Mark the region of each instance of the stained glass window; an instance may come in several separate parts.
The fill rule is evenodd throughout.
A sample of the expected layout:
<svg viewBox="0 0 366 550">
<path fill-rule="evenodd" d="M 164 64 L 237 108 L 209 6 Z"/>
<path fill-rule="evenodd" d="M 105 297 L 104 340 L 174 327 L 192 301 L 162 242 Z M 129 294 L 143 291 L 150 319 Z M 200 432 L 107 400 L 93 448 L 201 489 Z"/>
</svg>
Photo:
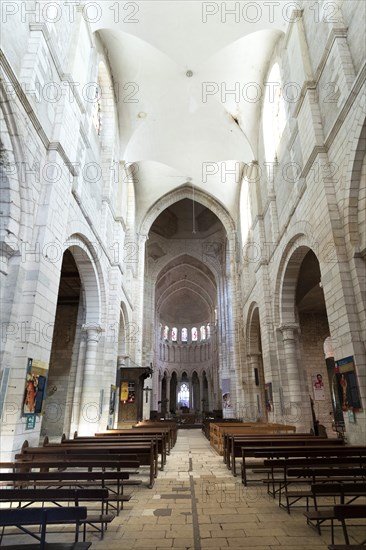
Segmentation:
<svg viewBox="0 0 366 550">
<path fill-rule="evenodd" d="M 169 328 L 167 325 L 165 325 L 163 334 L 163 338 L 166 340 L 168 340 Z"/>
<path fill-rule="evenodd" d="M 175 342 L 177 341 L 177 336 L 178 332 L 176 327 L 174 327 L 172 328 L 171 337 L 172 341 Z"/>
<path fill-rule="evenodd" d="M 206 328 L 203 324 L 200 328 L 200 340 L 202 341 L 206 340 Z"/>
<path fill-rule="evenodd" d="M 188 333 L 187 328 L 182 328 L 181 336 L 182 342 L 187 342 L 188 338 Z"/>
<path fill-rule="evenodd" d="M 211 327 L 209 323 L 206 328 L 207 330 L 206 335 L 207 333 L 207 339 L 210 339 L 211 333 Z"/>
<path fill-rule="evenodd" d="M 180 387 L 180 390 L 178 394 L 178 401 L 179 407 L 189 407 L 189 389 L 188 384 L 184 383 L 182 383 Z"/>
<path fill-rule="evenodd" d="M 197 329 L 196 327 L 192 327 L 191 332 L 191 336 L 192 342 L 196 342 L 198 338 Z"/>
</svg>

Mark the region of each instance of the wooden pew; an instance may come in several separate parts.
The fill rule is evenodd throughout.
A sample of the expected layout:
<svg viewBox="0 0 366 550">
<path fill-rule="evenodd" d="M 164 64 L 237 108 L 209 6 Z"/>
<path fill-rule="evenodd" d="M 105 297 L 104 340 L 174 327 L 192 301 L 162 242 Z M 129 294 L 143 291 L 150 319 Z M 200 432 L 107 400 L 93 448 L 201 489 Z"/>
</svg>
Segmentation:
<svg viewBox="0 0 366 550">
<path fill-rule="evenodd" d="M 162 437 L 164 444 L 164 450 L 165 454 L 170 454 L 171 449 L 173 446 L 173 440 L 174 442 L 172 431 L 169 427 L 161 428 L 146 428 L 142 427 L 139 428 L 108 430 L 105 432 L 99 432 L 95 434 L 95 437 L 106 439 L 117 438 L 121 436 L 124 437 L 139 437 L 143 436 L 158 437 Z M 80 438 L 80 436 L 74 434 L 74 439 Z"/>
<path fill-rule="evenodd" d="M 301 459 L 305 458 L 328 457 L 357 457 L 359 461 L 365 456 L 366 447 L 362 446 L 341 446 L 325 444 L 326 445 L 313 445 L 308 447 L 304 446 L 300 447 L 299 446 L 285 445 L 278 447 L 272 447 L 264 448 L 263 446 L 253 447 L 242 447 L 242 483 L 246 486 L 248 481 L 247 476 L 247 470 L 254 467 L 259 472 L 268 474 L 273 478 L 273 467 L 282 468 L 282 462 L 275 462 L 275 460 L 289 459 L 297 457 Z M 256 466 L 252 464 L 247 464 L 247 458 L 251 458 L 260 459 Z"/>
<path fill-rule="evenodd" d="M 106 500 L 108 513 L 108 503 L 115 509 L 118 517 L 120 509 L 123 509 L 123 503 L 130 501 L 130 496 L 123 494 L 124 481 L 129 480 L 129 472 L 112 471 L 92 472 L 78 471 L 74 472 L 61 470 L 63 471 L 43 472 L 10 472 L 0 474 L 2 485 L 14 488 L 38 488 L 42 487 L 75 488 L 83 488 L 92 486 L 104 489 L 108 489 L 109 494 Z M 139 485 L 139 482 L 134 483 Z"/>
<path fill-rule="evenodd" d="M 315 471 L 317 476 L 320 476 L 322 481 L 327 478 L 331 477 L 336 481 L 338 472 L 343 480 L 348 480 L 353 479 L 357 476 L 363 480 L 366 472 L 366 460 L 357 456 L 351 456 L 352 452 L 350 456 L 334 457 L 328 457 L 317 457 L 277 459 L 264 460 L 265 466 L 273 472 L 267 479 L 263 479 L 262 482 L 273 488 L 272 491 L 273 496 L 279 495 L 279 503 L 280 507 L 285 507 L 289 513 L 288 505 L 282 506 L 281 498 L 284 491 L 288 491 L 288 485 L 295 482 L 298 484 L 307 484 L 319 481 L 317 477 L 312 476 Z M 275 473 L 279 472 L 280 476 L 276 478 Z M 287 496 L 296 498 L 295 494 Z M 340 470 L 344 468 L 347 472 L 345 473 Z"/>
<path fill-rule="evenodd" d="M 107 512 L 107 500 L 109 495 L 107 489 L 48 489 L 0 489 L 0 502 L 13 504 L 18 503 L 19 507 L 27 506 L 31 503 L 52 502 L 56 504 L 61 503 L 73 503 L 76 507 L 82 502 L 92 502 L 100 505 L 100 509 L 97 513 L 88 511 L 87 517 L 80 521 L 84 527 L 84 535 L 83 539 L 85 542 L 86 532 L 86 526 L 89 525 L 99 532 L 103 538 L 106 525 L 115 519 L 115 515 Z M 98 523 L 101 527 L 96 527 Z"/>
<path fill-rule="evenodd" d="M 154 483 L 154 479 L 157 475 L 158 468 L 157 457 L 157 445 L 153 441 L 147 442 L 126 443 L 106 445 L 70 445 L 62 444 L 48 445 L 41 447 L 29 447 L 27 440 L 22 447 L 22 452 L 16 456 L 17 461 L 34 460 L 38 461 L 42 456 L 42 461 L 53 456 L 59 461 L 102 460 L 106 461 L 110 460 L 116 462 L 121 461 L 121 467 L 123 467 L 123 463 L 129 455 L 136 456 L 140 464 L 149 466 L 150 472 L 149 487 L 151 488 Z"/>
<path fill-rule="evenodd" d="M 224 434 L 236 427 L 240 428 L 242 435 L 249 435 L 257 436 L 261 435 L 282 434 L 293 432 L 296 432 L 296 427 L 281 424 L 269 423 L 250 422 L 248 423 L 232 423 L 228 425 L 227 423 L 210 423 L 210 443 L 221 456 L 223 453 L 223 443 Z"/>
<path fill-rule="evenodd" d="M 332 544 L 328 546 L 328 550 L 364 550 L 366 542 L 366 539 L 359 544 L 354 545 L 350 545 L 346 521 L 348 519 L 366 519 L 366 507 L 363 505 L 335 505 L 334 508 L 334 514 L 335 518 L 341 522 L 344 536 L 345 540 L 345 545 L 334 545 Z M 363 530 L 363 537 L 365 533 Z"/>
<path fill-rule="evenodd" d="M 74 507 L 61 508 L 57 507 L 51 508 L 25 508 L 2 509 L 0 516 L 0 526 L 3 527 L 3 532 L 5 527 L 16 527 L 38 540 L 38 544 L 17 544 L 17 546 L 2 546 L 2 550 L 13 550 L 16 548 L 19 550 L 45 550 L 51 546 L 46 544 L 46 530 L 48 525 L 56 525 L 68 523 L 73 524 L 76 526 L 74 543 L 52 543 L 52 548 L 52 550 L 87 550 L 92 544 L 88 542 L 78 542 L 78 535 L 80 524 L 87 516 L 87 507 L 78 506 Z M 29 527 L 33 525 L 40 525 L 40 535 L 32 533 L 25 526 Z M 0 543 L 2 542 L 3 534 L 2 532 Z"/>
<path fill-rule="evenodd" d="M 83 445 L 87 444 L 100 446 L 103 445 L 121 445 L 124 443 L 131 443 L 148 442 L 153 441 L 156 446 L 157 455 L 161 454 L 161 464 L 160 469 L 163 470 L 166 462 L 167 448 L 167 439 L 166 434 L 136 435 L 134 434 L 122 435 L 116 436 L 105 436 L 101 437 L 97 436 L 77 436 L 73 439 L 68 439 L 63 436 L 60 442 L 65 445 Z M 44 445 L 50 445 L 47 440 Z"/>
<path fill-rule="evenodd" d="M 236 475 L 236 457 L 242 457 L 242 448 L 247 447 L 262 447 L 266 449 L 270 447 L 283 447 L 287 446 L 296 447 L 323 446 L 337 447 L 343 445 L 342 440 L 324 438 L 309 435 L 300 437 L 291 435 L 269 436 L 261 436 L 257 437 L 245 436 L 233 436 L 227 438 L 230 443 L 230 451 L 227 457 L 227 466 L 232 472 L 235 477 Z"/>
<path fill-rule="evenodd" d="M 251 439 L 261 440 L 265 441 L 270 440 L 282 440 L 302 439 L 309 438 L 313 439 L 317 437 L 319 440 L 319 436 L 311 435 L 307 433 L 297 433 L 275 434 L 250 434 L 242 432 L 241 428 L 237 427 L 223 431 L 223 462 L 227 464 L 229 469 L 231 469 L 230 462 L 231 464 L 231 457 L 233 450 L 233 440 L 238 442 L 242 439 L 244 441 Z M 241 453 L 239 452 L 235 457 L 240 457 Z M 321 439 L 327 439 L 326 437 Z"/>
<path fill-rule="evenodd" d="M 326 521 L 331 521 L 331 543 L 334 544 L 334 522 L 337 518 L 335 514 L 334 507 L 319 510 L 319 497 L 331 497 L 336 500 L 338 498 L 338 504 L 345 504 L 350 505 L 357 498 L 362 497 L 366 497 L 366 481 L 357 482 L 356 480 L 351 483 L 347 483 L 335 481 L 330 478 L 329 482 L 315 483 L 311 484 L 311 492 L 314 503 L 314 510 L 307 510 L 304 514 L 307 519 L 307 524 L 315 526 L 320 536 L 321 532 L 320 525 Z M 350 499 L 346 504 L 346 498 Z"/>
<path fill-rule="evenodd" d="M 59 457 L 55 455 L 37 455 L 26 454 L 22 455 L 16 455 L 16 461 L 11 463 L 13 471 L 24 472 L 31 471 L 35 469 L 39 469 L 43 472 L 48 472 L 51 467 L 61 471 L 72 468 L 87 468 L 89 471 L 115 469 L 118 471 L 123 471 L 127 469 L 131 469 L 131 473 L 135 475 L 139 473 L 138 469 L 140 464 L 136 457 L 131 456 L 131 460 L 126 460 L 125 456 L 115 455 L 100 455 L 90 458 L 90 455 L 72 455 L 68 456 L 63 455 Z"/>
<path fill-rule="evenodd" d="M 335 484 L 335 486 L 340 483 L 345 487 L 349 482 L 352 485 L 353 495 L 349 490 L 348 495 L 341 493 L 341 497 L 351 496 L 355 499 L 363 495 L 365 489 L 363 485 L 366 480 L 366 468 L 347 466 L 342 465 L 331 468 L 325 466 L 321 468 L 307 468 L 305 472 L 299 469 L 290 469 L 287 473 L 287 487 L 283 494 L 286 501 L 285 507 L 289 514 L 291 506 L 300 500 L 305 498 L 307 511 L 309 511 L 308 503 L 310 499 L 314 500 L 315 509 L 317 508 L 316 501 L 316 496 L 317 492 L 324 495 L 331 496 L 333 490 L 336 497 L 336 489 L 332 489 L 331 485 Z M 294 483 L 303 487 L 295 489 L 292 488 Z M 308 518 L 317 522 L 321 517 L 316 518 Z M 280 502 L 282 498 L 282 494 L 280 492 Z M 296 480 L 291 480 L 292 476 Z M 324 487 L 324 494 L 322 492 Z"/>
<path fill-rule="evenodd" d="M 253 453 L 260 452 L 262 448 L 263 452 L 268 452 L 271 448 L 276 449 L 287 448 L 291 449 L 328 448 L 334 449 L 340 447 L 342 444 L 341 440 L 337 440 L 324 439 L 312 436 L 301 438 L 294 438 L 291 436 L 282 437 L 248 438 L 233 438 L 231 441 L 232 448 L 231 446 L 230 458 L 228 458 L 228 464 L 234 476 L 236 476 L 236 458 L 241 456 L 243 463 L 247 457 L 253 457 Z"/>
<path fill-rule="evenodd" d="M 177 423 L 174 421 L 165 420 L 163 421 L 157 421 L 143 420 L 145 421 L 140 421 L 133 426 L 133 429 L 162 428 L 169 428 L 171 434 L 172 440 L 172 447 L 175 445 L 177 437 Z"/>
</svg>

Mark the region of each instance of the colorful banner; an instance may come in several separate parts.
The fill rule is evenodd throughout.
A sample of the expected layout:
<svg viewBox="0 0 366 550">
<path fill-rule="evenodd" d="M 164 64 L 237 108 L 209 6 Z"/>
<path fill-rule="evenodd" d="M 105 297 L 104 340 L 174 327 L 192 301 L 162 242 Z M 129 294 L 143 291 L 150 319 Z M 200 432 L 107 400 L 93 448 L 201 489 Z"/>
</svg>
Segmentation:
<svg viewBox="0 0 366 550">
<path fill-rule="evenodd" d="M 32 415 L 43 415 L 44 409 L 45 397 L 47 381 L 48 366 L 49 365 L 41 361 L 30 358 L 28 358 L 27 367 L 25 392 L 23 401 L 22 414 L 23 416 Z"/>
</svg>

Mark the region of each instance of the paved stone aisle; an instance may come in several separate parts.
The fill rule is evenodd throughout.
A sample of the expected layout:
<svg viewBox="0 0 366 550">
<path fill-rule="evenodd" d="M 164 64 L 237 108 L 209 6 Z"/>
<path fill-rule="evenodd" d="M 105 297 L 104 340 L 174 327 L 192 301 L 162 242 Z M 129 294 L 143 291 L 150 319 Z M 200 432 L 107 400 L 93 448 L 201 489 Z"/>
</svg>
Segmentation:
<svg viewBox="0 0 366 550">
<path fill-rule="evenodd" d="M 177 443 L 167 461 L 164 472 L 160 471 L 153 490 L 141 486 L 134 493 L 134 497 L 109 527 L 103 541 L 99 541 L 97 535 L 88 537 L 93 541 L 91 549 L 126 550 L 138 548 L 146 550 L 162 550 L 167 548 L 188 550 L 219 549 L 273 550 L 283 547 L 287 550 L 325 550 L 330 542 L 330 533 L 328 528 L 321 537 L 306 524 L 302 509 L 295 510 L 289 515 L 278 507 L 278 503 L 268 496 L 263 486 L 243 487 L 239 478 L 233 478 L 219 456 L 212 449 L 200 430 L 179 430 Z"/>
</svg>

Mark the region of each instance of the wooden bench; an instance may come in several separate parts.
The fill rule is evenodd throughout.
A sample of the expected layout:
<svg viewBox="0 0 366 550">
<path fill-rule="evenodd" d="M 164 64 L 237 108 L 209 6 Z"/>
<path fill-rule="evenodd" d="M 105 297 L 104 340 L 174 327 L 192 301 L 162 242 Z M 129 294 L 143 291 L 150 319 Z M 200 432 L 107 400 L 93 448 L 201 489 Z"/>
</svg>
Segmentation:
<svg viewBox="0 0 366 550">
<path fill-rule="evenodd" d="M 51 489 L 0 489 L 0 502 L 13 504 L 18 503 L 19 507 L 26 507 L 30 504 L 42 502 L 54 502 L 56 505 L 61 502 L 73 503 L 76 507 L 82 502 L 92 502 L 100 505 L 100 509 L 97 513 L 88 511 L 87 517 L 80 521 L 84 527 L 84 533 L 83 540 L 85 541 L 87 524 L 91 526 L 100 533 L 102 538 L 107 524 L 114 520 L 115 515 L 107 512 L 107 501 L 109 494 L 107 489 Z M 96 526 L 100 524 L 100 527 Z"/>
<path fill-rule="evenodd" d="M 90 455 L 77 455 L 67 456 L 61 455 L 59 458 L 57 455 L 35 456 L 28 454 L 23 455 L 16 455 L 16 460 L 12 463 L 11 470 L 22 472 L 31 471 L 35 469 L 39 469 L 44 472 L 48 472 L 50 468 L 55 468 L 60 471 L 72 468 L 85 468 L 89 471 L 94 471 L 114 469 L 118 471 L 123 471 L 130 469 L 129 474 L 137 475 L 139 473 L 138 469 L 140 464 L 136 457 L 131 456 L 131 460 L 126 460 L 118 455 L 100 455 L 90 458 Z"/>
<path fill-rule="evenodd" d="M 122 436 L 163 436 L 164 440 L 165 440 L 166 454 L 169 454 L 175 443 L 176 437 L 173 428 L 167 426 L 165 427 L 148 427 L 140 426 L 139 428 L 121 429 L 112 429 L 105 432 L 99 432 L 95 434 L 96 437 L 105 438 L 117 437 Z M 80 437 L 76 435 L 76 438 Z"/>
<path fill-rule="evenodd" d="M 336 481 L 330 477 L 329 482 L 317 483 L 313 483 L 311 486 L 311 492 L 314 502 L 314 510 L 307 510 L 304 514 L 307 519 L 307 523 L 315 527 L 320 535 L 321 533 L 321 524 L 325 521 L 331 521 L 331 542 L 334 543 L 334 520 L 338 519 L 335 514 L 334 507 L 321 510 L 319 510 L 319 497 L 332 497 L 339 500 L 338 504 L 345 504 L 349 505 L 357 498 L 362 497 L 366 497 L 366 482 L 362 481 L 360 482 L 354 481 L 351 483 L 347 483 Z M 350 500 L 346 503 L 347 496 Z"/>
<path fill-rule="evenodd" d="M 133 426 L 133 429 L 147 429 L 164 428 L 169 428 L 171 436 L 172 448 L 175 444 L 177 439 L 177 423 L 174 421 L 165 420 L 163 421 L 159 421 L 143 420 L 145 421 L 140 421 Z"/>
<path fill-rule="evenodd" d="M 337 484 L 342 484 L 339 495 L 344 504 L 344 496 L 353 496 L 352 500 L 365 495 L 366 468 L 341 467 L 331 468 L 326 467 L 315 469 L 310 467 L 309 471 L 305 470 L 288 470 L 287 475 L 288 481 L 293 475 L 296 479 L 295 483 L 301 484 L 300 480 L 304 482 L 302 489 L 292 490 L 293 482 L 290 482 L 290 490 L 284 490 L 284 496 L 286 500 L 286 509 L 290 514 L 290 507 L 301 499 L 306 498 L 307 502 L 307 511 L 309 499 L 314 499 L 315 510 L 317 510 L 316 496 L 318 491 L 319 495 L 328 496 L 337 495 Z M 354 494 L 349 493 L 348 495 L 341 493 L 347 489 L 350 491 L 355 490 Z M 349 481 L 352 484 L 348 487 Z M 310 481 L 311 485 L 307 485 Z"/>
<path fill-rule="evenodd" d="M 304 477 L 304 482 L 308 483 L 311 469 L 316 468 L 325 473 L 327 469 L 330 469 L 334 478 L 336 475 L 336 470 L 340 468 L 347 468 L 351 476 L 355 470 L 355 466 L 361 469 L 361 478 L 366 464 L 365 460 L 359 458 L 358 456 L 326 457 L 326 464 L 323 457 L 315 456 L 305 458 L 277 458 L 264 461 L 268 477 L 266 479 L 262 479 L 262 483 L 267 484 L 269 493 L 269 487 L 272 486 L 272 494 L 274 498 L 278 493 L 280 506 L 282 506 L 281 501 L 282 491 L 286 491 L 289 484 L 295 480 L 288 476 L 289 470 L 297 469 L 301 474 L 296 480 L 298 483 L 300 477 Z M 279 473 L 279 477 L 274 475 Z"/>
<path fill-rule="evenodd" d="M 319 436 L 311 435 L 307 433 L 297 433 L 275 434 L 246 434 L 242 432 L 241 428 L 236 427 L 225 430 L 223 434 L 223 460 L 227 465 L 228 469 L 231 469 L 231 457 L 234 451 L 233 444 L 242 441 L 246 444 L 247 441 L 252 440 L 265 442 L 272 441 L 287 441 L 303 439 L 312 439 L 316 438 L 319 440 Z M 240 446 L 239 451 L 235 453 L 236 457 L 241 457 Z M 328 438 L 320 438 L 326 440 Z"/>
<path fill-rule="evenodd" d="M 108 499 L 106 499 L 108 512 L 108 503 L 116 510 L 116 515 L 119 515 L 120 509 L 123 509 L 123 503 L 129 501 L 131 497 L 123 494 L 124 483 L 129 479 L 129 473 L 117 471 L 99 472 L 87 472 L 79 471 L 75 472 L 67 471 L 57 471 L 55 472 L 18 472 L 2 473 L 0 477 L 3 486 L 7 485 L 13 488 L 27 488 L 31 485 L 34 489 L 42 487 L 75 488 L 83 488 L 92 486 L 98 486 L 109 491 Z M 141 482 L 135 482 L 136 485 Z"/>
<path fill-rule="evenodd" d="M 168 439 L 167 434 L 162 434 L 140 435 L 135 434 L 127 435 L 121 434 L 118 436 L 93 436 L 89 437 L 83 436 L 78 436 L 73 439 L 68 439 L 64 437 L 61 439 L 61 443 L 65 445 L 96 445 L 100 446 L 111 445 L 122 445 L 125 443 L 138 443 L 153 442 L 156 446 L 157 455 L 161 455 L 161 462 L 160 469 L 163 470 L 166 463 L 167 449 L 167 443 Z M 46 439 L 43 446 L 50 445 Z M 155 460 L 159 460 L 157 456 Z"/>
<path fill-rule="evenodd" d="M 364 550 L 366 543 L 366 539 L 361 542 L 360 544 L 352 545 L 349 543 L 349 539 L 346 521 L 348 519 L 366 519 L 366 507 L 363 505 L 335 505 L 334 508 L 334 514 L 335 518 L 341 522 L 345 541 L 345 545 L 336 545 L 332 544 L 328 546 L 328 550 Z"/>
<path fill-rule="evenodd" d="M 300 460 L 313 458 L 314 459 L 319 458 L 321 463 L 323 458 L 352 458 L 351 463 L 362 466 L 366 458 L 366 446 L 342 446 L 340 447 L 328 445 L 314 445 L 308 448 L 295 446 L 287 446 L 267 448 L 268 449 L 260 448 L 242 447 L 242 481 L 245 486 L 247 483 L 247 470 L 254 467 L 256 471 L 262 474 L 267 474 L 268 478 L 273 478 L 274 468 L 283 469 L 283 464 L 282 460 L 296 459 Z M 259 459 L 256 465 L 246 463 L 248 458 L 252 458 Z"/>
<path fill-rule="evenodd" d="M 129 455 L 137 458 L 139 463 L 145 465 L 149 465 L 149 487 L 151 488 L 154 483 L 154 479 L 157 475 L 158 468 L 157 459 L 157 446 L 153 441 L 141 443 L 126 443 L 111 445 L 67 445 L 62 444 L 48 445 L 41 447 L 29 447 L 28 442 L 25 441 L 21 450 L 22 452 L 16 456 L 17 461 L 37 461 L 41 458 L 47 460 L 52 457 L 56 458 L 59 461 L 81 461 L 96 460 L 108 462 L 108 459 L 117 463 L 119 459 L 121 463 L 120 468 L 127 467 L 123 465 Z"/>
<path fill-rule="evenodd" d="M 302 458 L 330 457 L 351 456 L 362 457 L 366 451 L 366 447 L 343 447 L 333 446 L 328 444 L 324 445 L 320 444 L 311 446 L 297 445 L 294 446 L 289 444 L 278 447 L 268 447 L 258 446 L 254 447 L 246 446 L 242 446 L 242 462 L 241 471 L 243 484 L 246 485 L 248 481 L 247 476 L 248 467 L 254 469 L 261 473 L 267 473 L 271 474 L 274 465 L 279 465 L 282 463 L 268 462 L 268 460 L 277 460 L 293 458 L 297 457 Z M 257 460 L 256 464 L 246 462 L 248 458 Z M 270 468 L 270 472 L 266 472 L 266 468 Z M 267 465 L 272 463 L 272 467 Z"/>
<path fill-rule="evenodd" d="M 87 515 L 87 507 L 79 507 L 55 508 L 50 508 L 46 507 L 40 508 L 26 508 L 2 509 L 0 516 L 0 526 L 4 528 L 0 540 L 1 544 L 5 527 L 16 527 L 26 534 L 30 535 L 40 542 L 37 544 L 20 544 L 9 546 L 2 546 L 3 550 L 15 550 L 15 548 L 22 550 L 86 550 L 91 546 L 91 542 L 78 542 L 78 535 L 80 523 L 86 519 Z M 46 543 L 46 530 L 48 525 L 66 524 L 64 523 L 75 524 L 75 543 Z M 31 526 L 34 525 L 40 525 L 40 534 L 33 533 L 23 526 Z"/>
<path fill-rule="evenodd" d="M 246 423 L 231 423 L 230 425 L 221 422 L 219 423 L 210 423 L 210 443 L 220 455 L 222 455 L 224 442 L 223 443 L 224 434 L 230 431 L 234 428 L 240 428 L 242 435 L 251 435 L 255 437 L 260 435 L 285 434 L 291 432 L 296 432 L 296 426 L 289 426 L 281 424 L 252 422 Z"/>
<path fill-rule="evenodd" d="M 252 437 L 235 436 L 235 435 L 228 438 L 228 444 L 230 444 L 230 450 L 227 451 L 227 466 L 232 472 L 235 477 L 236 475 L 236 457 L 243 457 L 242 448 L 249 448 L 253 451 L 255 446 L 259 452 L 261 448 L 266 451 L 270 448 L 291 447 L 291 448 L 298 447 L 306 448 L 311 447 L 337 447 L 343 443 L 341 440 L 322 438 L 318 436 L 309 436 L 301 437 L 289 435 L 282 436 Z"/>
</svg>

